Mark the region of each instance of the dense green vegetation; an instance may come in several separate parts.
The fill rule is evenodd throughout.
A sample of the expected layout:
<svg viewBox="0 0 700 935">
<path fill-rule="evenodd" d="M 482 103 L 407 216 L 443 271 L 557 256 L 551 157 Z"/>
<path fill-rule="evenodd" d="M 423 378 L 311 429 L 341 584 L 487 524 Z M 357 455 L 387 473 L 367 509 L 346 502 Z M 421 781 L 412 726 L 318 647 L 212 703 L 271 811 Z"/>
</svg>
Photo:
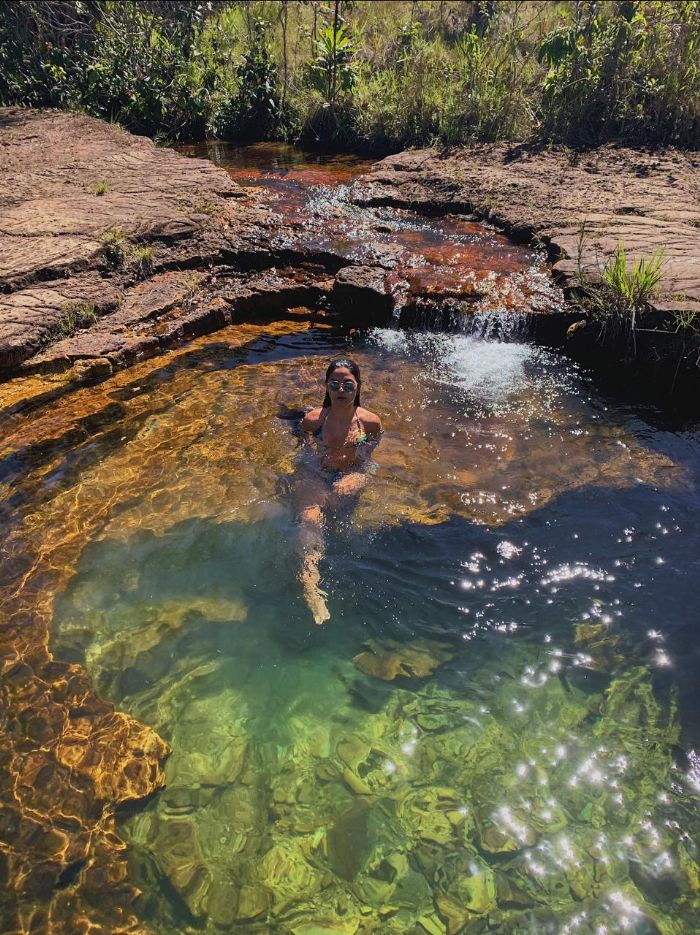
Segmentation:
<svg viewBox="0 0 700 935">
<path fill-rule="evenodd" d="M 253 2 L 134 2 L 115 0 L 18 0 L 0 4 L 0 99 L 1 103 L 74 108 L 120 123 L 134 131 L 170 139 L 198 139 L 207 134 L 242 140 L 277 138 L 380 151 L 434 142 L 450 145 L 471 139 L 543 140 L 578 146 L 613 140 L 696 147 L 700 132 L 700 0 L 669 2 L 547 2 L 443 0 L 428 2 L 257 0 Z"/>
</svg>

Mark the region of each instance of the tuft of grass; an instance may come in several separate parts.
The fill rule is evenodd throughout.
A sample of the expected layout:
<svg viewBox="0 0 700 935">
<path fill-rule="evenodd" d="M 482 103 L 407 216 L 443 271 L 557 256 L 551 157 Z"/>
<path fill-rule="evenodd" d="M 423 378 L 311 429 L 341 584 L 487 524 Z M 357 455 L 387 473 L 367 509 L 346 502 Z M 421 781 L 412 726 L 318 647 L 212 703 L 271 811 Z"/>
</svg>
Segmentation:
<svg viewBox="0 0 700 935">
<path fill-rule="evenodd" d="M 154 253 L 153 247 L 144 245 L 144 246 L 135 247 L 129 251 L 129 259 L 136 267 L 139 274 L 146 275 L 151 272 L 153 267 Z"/>
<path fill-rule="evenodd" d="M 105 180 L 101 180 L 103 181 L 98 182 L 95 188 L 95 195 L 100 196 L 105 194 L 110 191 L 110 184 Z"/>
<path fill-rule="evenodd" d="M 101 238 L 102 250 L 104 256 L 108 263 L 115 267 L 123 265 L 127 254 L 127 241 L 123 229 L 116 227 L 105 232 Z"/>
<path fill-rule="evenodd" d="M 661 266 L 664 254 L 663 248 L 655 251 L 650 258 L 638 258 L 630 269 L 628 265 L 626 252 L 622 244 L 618 244 L 614 254 L 607 262 L 601 273 L 602 282 L 608 293 L 604 308 L 606 313 L 604 324 L 611 325 L 614 333 L 622 334 L 633 355 L 636 355 L 636 331 L 639 319 L 643 313 L 649 309 L 650 301 L 661 278 Z"/>
<path fill-rule="evenodd" d="M 218 215 L 222 210 L 222 205 L 218 204 L 205 196 L 200 195 L 192 205 L 192 208 L 195 213 L 204 214 L 211 216 Z"/>
<path fill-rule="evenodd" d="M 673 313 L 674 332 L 684 336 L 696 339 L 700 339 L 700 314 L 691 310 L 680 310 Z"/>
<path fill-rule="evenodd" d="M 585 313 L 602 324 L 602 338 L 609 337 L 614 340 L 622 339 L 632 353 L 636 353 L 636 333 L 640 317 L 650 309 L 651 300 L 656 292 L 662 273 L 664 250 L 660 248 L 649 257 L 639 258 L 630 265 L 624 246 L 619 242 L 614 253 L 600 271 L 599 281 L 592 281 L 583 267 L 582 260 L 586 228 L 584 222 L 579 233 L 578 248 L 578 304 Z"/>
<path fill-rule="evenodd" d="M 184 280 L 184 285 L 186 289 L 186 293 L 183 301 L 187 305 L 192 305 L 200 283 L 200 277 L 193 275 Z"/>
<path fill-rule="evenodd" d="M 152 272 L 154 261 L 154 247 L 146 245 L 136 246 L 130 242 L 121 228 L 116 227 L 107 231 L 101 238 L 102 252 L 107 262 L 114 267 L 120 267 L 126 264 L 135 269 L 138 275 L 145 276 Z"/>
<path fill-rule="evenodd" d="M 63 306 L 59 317 L 41 337 L 41 346 L 45 347 L 58 340 L 69 337 L 82 328 L 90 326 L 97 318 L 95 304 L 77 302 L 67 304 Z"/>
<path fill-rule="evenodd" d="M 618 313 L 633 315 L 637 312 L 642 312 L 648 308 L 650 300 L 655 292 L 662 275 L 661 268 L 665 250 L 661 249 L 654 252 L 650 258 L 637 258 L 630 270 L 627 260 L 626 252 L 622 244 L 618 244 L 614 254 L 602 270 L 602 280 L 607 286 L 614 300 Z"/>
</svg>

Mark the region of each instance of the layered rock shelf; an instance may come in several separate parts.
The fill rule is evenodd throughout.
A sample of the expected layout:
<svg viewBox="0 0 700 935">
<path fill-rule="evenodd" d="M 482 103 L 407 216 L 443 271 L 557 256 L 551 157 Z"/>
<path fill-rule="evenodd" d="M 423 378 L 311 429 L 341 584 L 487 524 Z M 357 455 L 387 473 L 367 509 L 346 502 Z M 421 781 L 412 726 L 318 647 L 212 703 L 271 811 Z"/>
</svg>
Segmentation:
<svg viewBox="0 0 700 935">
<path fill-rule="evenodd" d="M 313 218 L 305 205 L 279 202 L 260 186 L 242 186 L 207 160 L 189 159 L 95 119 L 72 114 L 0 109 L 3 236 L 0 251 L 0 375 L 7 377 L 0 395 L 4 407 L 23 399 L 28 383 L 14 378 L 50 374 L 61 386 L 103 376 L 188 339 L 255 315 L 280 317 L 292 309 L 312 320 L 337 316 L 355 326 L 382 323 L 394 314 L 407 324 L 499 306 L 536 317 L 536 335 L 559 340 L 575 318 L 548 285 L 510 270 L 490 272 L 470 265 L 478 259 L 458 249 L 450 256 L 441 249 L 438 280 L 429 250 L 424 268 L 405 231 L 348 215 L 343 207 L 329 205 Z M 652 154 L 608 146 L 587 154 L 481 145 L 444 155 L 435 150 L 410 151 L 384 159 L 351 187 L 351 201 L 364 206 L 389 205 L 422 213 L 454 216 L 473 212 L 505 230 L 515 240 L 546 246 L 562 287 L 575 290 L 581 273 L 594 280 L 620 243 L 634 259 L 663 250 L 662 280 L 652 303 L 657 312 L 651 344 L 673 336 L 673 315 L 693 316 L 700 311 L 700 159 L 675 152 Z M 463 236 L 466 222 L 450 221 Z"/>
<path fill-rule="evenodd" d="M 240 187 L 224 171 L 203 160 L 189 159 L 97 120 L 72 114 L 0 109 L 0 135 L 2 139 L 2 245 L 0 249 L 0 372 L 13 377 L 35 373 L 71 372 L 70 377 L 101 376 L 192 336 L 230 324 L 237 309 L 250 313 L 258 298 L 266 313 L 316 300 L 323 288 L 332 288 L 332 275 L 343 263 L 336 258 L 321 256 L 320 261 L 304 268 L 304 259 L 318 259 L 310 250 L 274 251 L 272 239 L 283 243 L 282 222 L 257 191 Z M 227 286 L 203 301 L 200 290 L 209 283 L 214 267 Z M 300 269 L 276 271 L 290 262 Z"/>
<path fill-rule="evenodd" d="M 530 242 L 536 239 L 547 246 L 554 261 L 554 270 L 565 287 L 576 287 L 580 270 L 595 279 L 620 243 L 631 258 L 650 257 L 655 251 L 663 250 L 662 278 L 652 306 L 659 311 L 700 313 L 700 156 L 673 151 L 653 153 L 609 146 L 585 153 L 563 150 L 534 150 L 485 143 L 444 155 L 435 149 L 408 151 L 383 159 L 354 189 L 354 201 L 366 205 L 389 204 L 426 213 L 457 213 L 474 212 L 503 228 L 513 239 Z"/>
</svg>

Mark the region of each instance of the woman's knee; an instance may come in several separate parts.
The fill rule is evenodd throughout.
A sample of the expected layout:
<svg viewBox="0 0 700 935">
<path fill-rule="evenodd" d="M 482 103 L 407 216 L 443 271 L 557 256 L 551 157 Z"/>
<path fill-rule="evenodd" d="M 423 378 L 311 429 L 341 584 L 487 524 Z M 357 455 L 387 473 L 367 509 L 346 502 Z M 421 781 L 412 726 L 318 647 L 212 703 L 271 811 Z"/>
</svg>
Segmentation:
<svg viewBox="0 0 700 935">
<path fill-rule="evenodd" d="M 313 504 L 303 508 L 301 512 L 301 519 L 303 523 L 317 526 L 321 525 L 323 515 L 321 506 L 318 504 Z"/>
<path fill-rule="evenodd" d="M 333 483 L 333 493 L 338 496 L 345 497 L 351 496 L 358 493 L 363 489 L 366 480 L 364 475 L 356 474 L 350 474 L 342 476 Z"/>
</svg>

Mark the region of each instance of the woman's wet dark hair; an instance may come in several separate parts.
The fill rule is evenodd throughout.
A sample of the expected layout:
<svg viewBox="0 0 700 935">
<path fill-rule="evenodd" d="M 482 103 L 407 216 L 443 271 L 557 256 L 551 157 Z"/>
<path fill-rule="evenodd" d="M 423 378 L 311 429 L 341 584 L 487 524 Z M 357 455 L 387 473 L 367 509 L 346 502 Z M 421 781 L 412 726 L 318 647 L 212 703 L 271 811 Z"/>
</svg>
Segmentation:
<svg viewBox="0 0 700 935">
<path fill-rule="evenodd" d="M 340 357 L 331 361 L 327 369 L 325 377 L 326 384 L 334 371 L 342 367 L 348 369 L 356 380 L 358 385 L 357 392 L 354 402 L 355 407 L 362 405 L 360 401 L 361 379 L 360 368 L 356 362 L 348 358 Z M 327 389 L 322 406 L 326 408 L 331 406 L 331 400 Z"/>
</svg>

